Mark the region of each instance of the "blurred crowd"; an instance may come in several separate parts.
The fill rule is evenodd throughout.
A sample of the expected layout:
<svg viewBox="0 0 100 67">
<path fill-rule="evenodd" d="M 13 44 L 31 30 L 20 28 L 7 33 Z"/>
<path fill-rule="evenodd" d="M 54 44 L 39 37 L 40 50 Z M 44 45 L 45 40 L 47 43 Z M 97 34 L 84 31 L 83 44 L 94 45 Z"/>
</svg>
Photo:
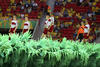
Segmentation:
<svg viewBox="0 0 100 67">
<path fill-rule="evenodd" d="M 4 1 L 0 0 L 0 18 L 4 18 L 4 17 L 8 18 L 14 15 L 17 15 L 17 17 L 24 18 L 26 16 L 27 16 L 32 19 L 37 19 L 41 17 L 42 13 L 43 10 L 47 7 L 46 2 L 46 0 L 2 0 Z"/>
<path fill-rule="evenodd" d="M 59 38 L 60 42 L 61 41 L 63 37 L 62 35 L 64 32 L 62 34 L 61 30 L 64 29 L 69 29 L 70 31 L 69 27 L 72 28 L 73 28 L 74 32 L 72 34 L 76 33 L 77 29 L 78 30 L 81 23 L 81 22 L 85 22 L 87 20 L 90 26 L 90 32 L 88 40 L 89 42 L 93 42 L 95 41 L 97 36 L 98 36 L 98 32 L 100 32 L 100 21 L 98 21 L 96 20 L 100 18 L 96 16 L 99 15 L 100 15 L 100 6 L 97 4 L 100 4 L 100 1 L 98 0 L 56 0 L 55 5 L 54 11 L 55 21 L 53 36 L 56 40 L 57 39 Z M 65 37 L 68 39 L 66 36 L 66 35 L 65 33 Z M 59 18 L 63 18 L 62 20 Z M 74 36 L 72 36 L 73 37 L 74 39 Z M 71 39 L 72 39 L 72 38 L 68 38 Z M 66 32 L 68 32 L 67 30 Z M 67 35 L 69 35 L 68 33 Z M 64 19 L 65 18 L 67 19 Z"/>
</svg>

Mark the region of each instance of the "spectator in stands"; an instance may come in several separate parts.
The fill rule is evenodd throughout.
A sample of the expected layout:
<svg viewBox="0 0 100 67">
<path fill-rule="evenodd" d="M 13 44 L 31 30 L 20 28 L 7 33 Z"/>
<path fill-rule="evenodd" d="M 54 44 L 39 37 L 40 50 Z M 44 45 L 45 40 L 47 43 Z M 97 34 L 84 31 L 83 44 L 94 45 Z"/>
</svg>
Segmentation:
<svg viewBox="0 0 100 67">
<path fill-rule="evenodd" d="M 72 0 L 73 3 L 77 1 L 76 0 Z"/>
<path fill-rule="evenodd" d="M 24 10 L 24 5 L 21 5 L 21 10 Z"/>
<path fill-rule="evenodd" d="M 92 3 L 96 0 L 90 0 L 91 3 L 92 1 Z"/>
<path fill-rule="evenodd" d="M 100 35 L 100 27 L 96 27 L 96 32 L 95 30 L 96 36 L 97 37 L 99 37 Z"/>
<path fill-rule="evenodd" d="M 20 17 L 23 19 L 25 15 L 24 14 L 20 14 Z"/>
<path fill-rule="evenodd" d="M 28 7 L 28 13 L 31 13 L 32 9 L 31 7 Z"/>
<path fill-rule="evenodd" d="M 100 27 L 98 27 L 98 31 L 97 35 L 100 36 Z"/>
<path fill-rule="evenodd" d="M 60 22 L 57 23 L 59 24 L 55 25 L 54 30 L 57 34 L 58 33 L 60 29 L 60 23 L 59 25 Z"/>
<path fill-rule="evenodd" d="M 63 0 L 59 0 L 59 5 L 62 6 L 63 6 L 63 2 L 65 2 Z"/>
<path fill-rule="evenodd" d="M 64 25 L 65 28 L 68 28 L 69 26 L 68 22 L 65 22 Z"/>
<path fill-rule="evenodd" d="M 84 2 L 82 1 L 84 0 L 79 0 L 80 3 Z"/>
<path fill-rule="evenodd" d="M 26 2 L 28 0 L 23 0 L 21 1 Z"/>
<path fill-rule="evenodd" d="M 60 28 L 63 29 L 65 27 L 64 22 L 60 24 Z"/>
<path fill-rule="evenodd" d="M 59 0 L 56 0 L 55 2 L 55 6 L 58 5 L 59 5 Z"/>
<path fill-rule="evenodd" d="M 96 27 L 95 29 L 96 25 L 94 21 L 91 25 L 90 34 L 89 38 L 90 36 L 90 42 L 93 42 L 96 38 L 96 32 L 95 34 Z"/>
<path fill-rule="evenodd" d="M 60 28 L 61 27 L 56 27 L 54 31 L 57 33 L 59 32 Z"/>
<path fill-rule="evenodd" d="M 83 41 L 84 27 L 85 27 L 83 22 L 81 22 L 81 26 L 79 28 L 76 39 L 79 39 L 79 42 Z"/>
<path fill-rule="evenodd" d="M 71 3 L 73 1 L 71 0 L 67 0 L 68 3 Z"/>
<path fill-rule="evenodd" d="M 96 19 L 95 15 L 91 15 L 93 16 L 89 17 L 90 20 L 95 21 Z"/>
<path fill-rule="evenodd" d="M 80 6 L 82 4 L 83 0 L 77 0 L 77 5 Z"/>
<path fill-rule="evenodd" d="M 63 17 L 63 12 L 61 11 L 59 15 L 61 17 Z"/>
<path fill-rule="evenodd" d="M 92 12 L 88 12 L 88 17 L 92 17 Z"/>
<path fill-rule="evenodd" d="M 26 0 L 25 7 L 26 8 L 28 8 L 30 5 Z"/>
<path fill-rule="evenodd" d="M 35 10 L 37 9 L 38 5 L 36 2 L 32 1 L 31 4 L 32 9 Z"/>
<path fill-rule="evenodd" d="M 92 7 L 92 2 L 88 1 L 89 6 Z"/>
<path fill-rule="evenodd" d="M 17 6 L 16 2 L 15 2 L 11 5 L 16 6 Z"/>
<path fill-rule="evenodd" d="M 77 32 L 78 32 L 76 28 L 74 35 L 73 33 L 73 40 L 75 41 L 77 36 Z"/>
<path fill-rule="evenodd" d="M 92 43 L 95 41 L 96 37 L 96 36 L 95 32 L 91 32 L 90 35 L 89 39 L 90 37 L 89 42 Z"/>
<path fill-rule="evenodd" d="M 16 5 L 20 7 L 22 5 L 22 1 L 21 1 L 17 3 L 18 4 Z"/>
<path fill-rule="evenodd" d="M 60 11 L 59 13 L 58 11 L 53 14 L 56 16 L 60 16 Z"/>
<path fill-rule="evenodd" d="M 27 13 L 28 13 L 28 9 L 30 6 L 31 5 L 27 2 L 29 1 L 25 1 L 24 8 L 24 12 Z"/>
<path fill-rule="evenodd" d="M 89 6 L 89 4 L 87 0 L 84 0 L 81 5 L 87 7 L 85 6 Z"/>
<path fill-rule="evenodd" d="M 68 12 L 66 8 L 63 14 L 64 17 L 68 17 Z"/>
</svg>

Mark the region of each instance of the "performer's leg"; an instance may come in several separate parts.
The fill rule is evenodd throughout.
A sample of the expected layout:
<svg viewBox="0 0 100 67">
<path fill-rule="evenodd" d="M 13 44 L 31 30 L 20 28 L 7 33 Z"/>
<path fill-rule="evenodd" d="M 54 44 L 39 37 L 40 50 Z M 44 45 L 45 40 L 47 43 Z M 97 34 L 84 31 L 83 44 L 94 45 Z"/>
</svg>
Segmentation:
<svg viewBox="0 0 100 67">
<path fill-rule="evenodd" d="M 47 37 L 51 38 L 50 37 L 50 34 L 52 33 L 48 31 L 47 33 Z"/>
<path fill-rule="evenodd" d="M 23 34 L 29 31 L 28 29 L 24 29 L 22 32 Z"/>
<path fill-rule="evenodd" d="M 49 38 L 51 36 L 54 28 L 54 25 L 52 25 L 49 30 L 48 35 L 49 33 Z"/>
<path fill-rule="evenodd" d="M 9 33 L 9 40 L 11 40 L 11 33 Z"/>
<path fill-rule="evenodd" d="M 43 33 L 41 37 L 42 38 L 46 38 L 46 35 Z"/>
</svg>

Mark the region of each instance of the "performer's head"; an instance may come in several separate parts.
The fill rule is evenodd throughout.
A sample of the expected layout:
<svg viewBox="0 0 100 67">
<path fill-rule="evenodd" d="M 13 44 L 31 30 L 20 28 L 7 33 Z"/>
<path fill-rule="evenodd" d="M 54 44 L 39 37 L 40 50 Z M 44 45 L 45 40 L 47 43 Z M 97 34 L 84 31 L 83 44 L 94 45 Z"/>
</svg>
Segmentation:
<svg viewBox="0 0 100 67">
<path fill-rule="evenodd" d="M 82 20 L 81 25 L 84 25 L 84 22 Z"/>
<path fill-rule="evenodd" d="M 25 20 L 26 21 L 28 21 L 28 17 L 26 15 Z"/>
<path fill-rule="evenodd" d="M 49 16 L 47 14 L 46 19 L 49 19 Z"/>
<path fill-rule="evenodd" d="M 85 24 L 88 24 L 88 21 L 86 19 Z"/>
<path fill-rule="evenodd" d="M 52 13 L 51 16 L 54 16 Z"/>
<path fill-rule="evenodd" d="M 16 16 L 14 14 L 13 19 L 14 20 L 16 20 Z"/>
<path fill-rule="evenodd" d="M 51 16 L 50 15 L 48 12 L 46 15 L 46 19 L 47 19 Z"/>
</svg>

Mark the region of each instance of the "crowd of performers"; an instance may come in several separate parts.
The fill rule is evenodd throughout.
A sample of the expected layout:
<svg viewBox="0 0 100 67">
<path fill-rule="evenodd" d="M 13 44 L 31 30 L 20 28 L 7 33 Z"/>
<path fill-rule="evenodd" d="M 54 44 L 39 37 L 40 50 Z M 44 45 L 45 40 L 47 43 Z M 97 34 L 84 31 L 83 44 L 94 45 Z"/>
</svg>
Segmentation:
<svg viewBox="0 0 100 67">
<path fill-rule="evenodd" d="M 53 32 L 54 26 L 54 16 L 51 14 L 52 15 L 48 14 L 46 15 L 46 19 L 44 27 L 44 31 L 42 35 L 42 37 L 50 37 L 51 33 Z"/>
<path fill-rule="evenodd" d="M 11 26 L 9 32 L 11 34 L 16 33 L 16 30 L 18 26 L 18 22 L 15 15 L 14 14 L 12 21 L 11 22 Z M 26 18 L 25 16 L 25 20 L 23 29 L 22 33 L 24 34 L 26 32 L 30 30 L 30 23 L 27 16 Z"/>
<path fill-rule="evenodd" d="M 45 23 L 44 27 L 44 31 L 42 36 L 44 37 L 45 36 L 50 36 L 51 32 L 53 31 L 54 25 L 54 16 L 49 14 L 47 14 L 46 17 L 46 21 L 43 23 Z M 11 26 L 9 31 L 10 35 L 14 33 L 16 33 L 16 31 L 18 26 L 18 22 L 16 16 L 14 14 L 12 21 L 11 22 Z M 26 32 L 30 30 L 30 20 L 29 22 L 27 15 L 25 18 L 25 22 L 22 24 L 24 24 L 22 32 L 24 34 Z"/>
<path fill-rule="evenodd" d="M 83 39 L 86 43 L 89 37 L 90 30 L 90 26 L 88 22 L 89 21 L 84 21 L 86 22 L 81 22 L 81 25 L 80 25 L 78 30 L 77 31 L 76 39 L 77 39 L 81 42 Z M 44 27 L 44 31 L 42 35 L 42 37 L 50 37 L 52 32 L 53 32 L 54 26 L 54 16 L 51 14 L 47 14 L 46 17 L 46 19 Z M 11 34 L 16 33 L 16 30 L 18 26 L 18 22 L 15 15 L 14 17 L 13 15 L 13 20 L 11 22 L 11 26 L 9 32 Z M 29 22 L 28 17 L 25 17 L 25 22 L 22 24 L 24 24 L 22 32 L 23 34 L 28 31 L 30 30 L 30 20 Z"/>
<path fill-rule="evenodd" d="M 78 31 L 77 29 L 77 34 L 76 39 L 80 41 L 81 43 L 81 41 L 86 42 L 88 42 L 90 31 L 90 26 L 87 20 L 84 22 L 82 21 L 80 25 Z"/>
</svg>

